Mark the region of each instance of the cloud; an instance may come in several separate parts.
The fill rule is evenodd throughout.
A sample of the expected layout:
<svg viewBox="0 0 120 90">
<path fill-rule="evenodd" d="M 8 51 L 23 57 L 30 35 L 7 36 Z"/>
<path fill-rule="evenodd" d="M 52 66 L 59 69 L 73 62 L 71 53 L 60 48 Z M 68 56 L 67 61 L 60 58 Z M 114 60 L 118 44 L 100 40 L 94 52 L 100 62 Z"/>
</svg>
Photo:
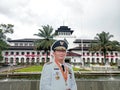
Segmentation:
<svg viewBox="0 0 120 90">
<path fill-rule="evenodd" d="M 119 40 L 120 37 L 118 33 L 120 33 L 120 17 L 119 19 L 120 13 L 120 4 L 119 6 L 120 0 L 10 0 L 12 1 L 6 0 L 1 0 L 0 5 L 0 23 L 11 23 L 15 25 L 15 32 L 12 37 L 15 38 L 29 37 L 33 37 L 33 34 L 38 32 L 38 28 L 41 28 L 41 25 L 46 25 L 48 24 L 52 26 L 55 30 L 60 27 L 59 26 L 63 25 L 63 21 L 64 23 L 64 25 L 68 25 L 74 32 L 73 34 L 81 38 L 92 38 L 98 33 L 103 32 L 101 31 L 109 32 L 115 36 L 115 39 Z M 29 35 L 28 33 L 29 31 Z M 22 37 L 21 35 L 22 33 Z"/>
</svg>

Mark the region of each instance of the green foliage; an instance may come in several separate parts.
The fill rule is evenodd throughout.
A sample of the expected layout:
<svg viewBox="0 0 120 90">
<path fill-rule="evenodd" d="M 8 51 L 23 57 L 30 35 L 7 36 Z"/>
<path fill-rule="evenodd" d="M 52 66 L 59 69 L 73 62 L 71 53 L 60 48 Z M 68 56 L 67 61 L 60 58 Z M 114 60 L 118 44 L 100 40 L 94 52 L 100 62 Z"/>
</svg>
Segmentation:
<svg viewBox="0 0 120 90">
<path fill-rule="evenodd" d="M 15 72 L 41 72 L 43 67 L 44 66 L 38 65 L 33 65 L 35 66 L 30 66 L 28 67 L 15 70 Z"/>
<path fill-rule="evenodd" d="M 11 34 L 15 31 L 13 29 L 14 25 L 10 24 L 0 24 L 0 39 L 6 39 L 6 34 L 9 33 Z"/>
<path fill-rule="evenodd" d="M 33 34 L 41 38 L 43 39 L 39 39 L 39 40 L 35 42 L 36 47 L 38 50 L 42 50 L 40 49 L 47 51 L 45 50 L 50 50 L 50 48 L 52 44 L 55 40 L 53 39 L 56 35 L 57 34 L 53 33 L 53 29 L 52 26 L 46 25 L 48 26 L 42 26 L 42 29 L 37 29 L 39 30 L 38 34 Z"/>
<path fill-rule="evenodd" d="M 30 66 L 23 68 L 15 70 L 14 72 L 41 72 L 43 68 L 43 65 L 34 65 Z M 76 71 L 87 71 L 89 70 L 77 68 L 74 67 L 73 70 Z"/>
<path fill-rule="evenodd" d="M 8 45 L 6 39 L 6 35 L 7 33 L 11 33 L 12 34 L 13 33 L 13 29 L 14 25 L 10 24 L 0 24 L 0 59 L 1 61 L 3 57 L 2 56 L 2 50 L 8 49 L 6 48 L 10 45 Z"/>
<path fill-rule="evenodd" d="M 91 45 L 90 50 L 91 52 L 95 52 L 99 51 L 103 53 L 104 57 L 104 60 L 106 60 L 106 57 L 107 51 L 116 51 L 114 50 L 118 51 L 119 50 L 120 52 L 120 43 L 117 41 L 113 41 L 109 40 L 114 36 L 109 34 L 111 33 L 107 32 L 107 33 L 103 31 L 104 32 L 99 33 L 101 34 L 96 34 L 96 37 L 94 38 L 95 42 L 92 42 Z"/>
<path fill-rule="evenodd" d="M 42 29 L 37 29 L 39 30 L 38 34 L 33 34 L 35 35 L 41 38 L 43 38 L 38 40 L 35 42 L 36 49 L 39 50 L 44 50 L 46 54 L 46 58 L 48 58 L 48 53 L 50 50 L 51 46 L 55 40 L 53 39 L 56 35 L 56 33 L 53 33 L 53 29 L 52 26 L 46 25 L 48 26 L 42 26 Z"/>
<path fill-rule="evenodd" d="M 75 71 L 79 71 L 81 69 L 73 67 L 74 72 Z"/>
</svg>

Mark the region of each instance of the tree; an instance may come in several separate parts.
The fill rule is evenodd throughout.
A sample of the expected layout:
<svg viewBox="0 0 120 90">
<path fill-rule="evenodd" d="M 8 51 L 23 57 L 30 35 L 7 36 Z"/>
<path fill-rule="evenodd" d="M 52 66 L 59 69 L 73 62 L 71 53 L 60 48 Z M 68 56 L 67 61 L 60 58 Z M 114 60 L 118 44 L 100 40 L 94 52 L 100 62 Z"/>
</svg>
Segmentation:
<svg viewBox="0 0 120 90">
<path fill-rule="evenodd" d="M 7 33 L 11 33 L 11 34 L 15 31 L 13 29 L 14 25 L 10 24 L 0 24 L 0 39 L 5 40 L 6 40 L 6 35 Z"/>
<path fill-rule="evenodd" d="M 10 24 L 0 24 L 0 62 L 3 58 L 2 55 L 2 51 L 6 49 L 8 49 L 6 48 L 10 45 L 8 45 L 6 40 L 7 38 L 6 34 L 9 33 L 13 34 L 11 33 L 13 33 L 13 29 L 14 25 Z"/>
<path fill-rule="evenodd" d="M 96 37 L 94 38 L 95 42 L 93 43 L 92 41 L 90 51 L 96 51 L 94 52 L 98 51 L 102 52 L 104 56 L 104 60 L 106 65 L 108 64 L 108 62 L 106 58 L 107 52 L 109 51 L 113 52 L 111 51 L 118 50 L 116 51 L 120 50 L 120 45 L 118 41 L 113 41 L 109 40 L 114 36 L 109 34 L 111 33 L 107 32 L 107 33 L 103 31 L 104 32 L 99 33 L 101 34 L 96 34 Z"/>
<path fill-rule="evenodd" d="M 35 42 L 36 49 L 39 50 L 44 50 L 44 51 L 46 55 L 46 59 L 48 62 L 48 53 L 50 50 L 51 45 L 52 45 L 55 40 L 53 38 L 58 34 L 54 33 L 53 34 L 53 30 L 52 26 L 46 25 L 48 26 L 42 26 L 42 29 L 37 29 L 39 30 L 38 34 L 33 34 L 35 35 L 41 38 L 43 38 L 38 40 Z"/>
</svg>

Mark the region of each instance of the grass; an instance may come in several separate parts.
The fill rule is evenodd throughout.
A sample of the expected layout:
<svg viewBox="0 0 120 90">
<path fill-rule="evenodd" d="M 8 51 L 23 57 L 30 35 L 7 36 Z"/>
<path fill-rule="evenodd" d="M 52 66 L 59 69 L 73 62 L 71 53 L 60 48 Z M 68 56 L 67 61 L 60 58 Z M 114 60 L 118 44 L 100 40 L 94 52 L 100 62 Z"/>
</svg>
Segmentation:
<svg viewBox="0 0 120 90">
<path fill-rule="evenodd" d="M 33 65 L 35 66 L 30 66 L 23 68 L 15 70 L 14 72 L 41 72 L 43 67 L 40 65 Z"/>
<path fill-rule="evenodd" d="M 32 65 L 34 66 L 30 66 L 23 68 L 15 70 L 14 72 L 41 72 L 43 67 L 44 66 L 38 65 Z M 74 66 L 73 70 L 76 71 L 86 71 L 88 70 L 76 68 Z"/>
<path fill-rule="evenodd" d="M 75 68 L 74 66 L 73 71 L 79 71 L 81 69 L 77 68 Z"/>
</svg>

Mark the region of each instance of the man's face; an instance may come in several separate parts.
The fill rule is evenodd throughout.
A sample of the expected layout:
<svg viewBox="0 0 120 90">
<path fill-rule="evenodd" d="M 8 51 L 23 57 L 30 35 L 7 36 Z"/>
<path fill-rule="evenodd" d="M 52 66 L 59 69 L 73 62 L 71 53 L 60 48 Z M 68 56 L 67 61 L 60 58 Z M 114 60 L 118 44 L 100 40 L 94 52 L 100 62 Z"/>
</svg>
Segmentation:
<svg viewBox="0 0 120 90">
<path fill-rule="evenodd" d="M 53 53 L 56 60 L 64 60 L 66 56 L 66 50 L 55 50 Z"/>
</svg>

